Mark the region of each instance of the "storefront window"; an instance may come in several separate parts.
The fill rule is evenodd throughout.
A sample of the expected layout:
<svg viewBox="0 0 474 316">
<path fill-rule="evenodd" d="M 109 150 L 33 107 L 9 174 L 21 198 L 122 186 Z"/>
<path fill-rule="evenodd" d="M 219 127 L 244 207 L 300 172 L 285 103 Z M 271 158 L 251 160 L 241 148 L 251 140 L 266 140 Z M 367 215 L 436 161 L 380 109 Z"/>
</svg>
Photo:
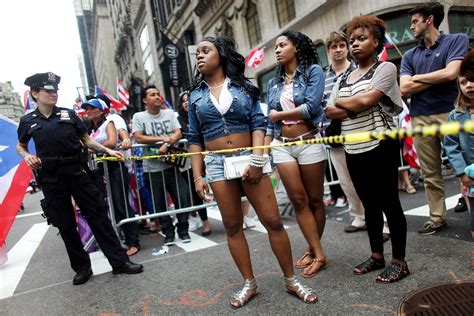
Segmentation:
<svg viewBox="0 0 474 316">
<path fill-rule="evenodd" d="M 270 70 L 258 76 L 258 85 L 261 92 L 262 99 L 260 100 L 263 102 L 267 102 L 267 93 L 268 87 L 267 85 L 269 80 L 275 77 L 276 66 Z"/>
<path fill-rule="evenodd" d="M 410 29 L 410 22 L 411 20 L 408 14 L 408 10 L 403 10 L 401 11 L 393 12 L 378 16 L 383 20 L 384 20 L 387 26 L 387 34 L 388 36 L 394 44 L 388 50 L 388 60 L 396 63 L 400 62 L 403 54 L 407 51 L 412 48 L 416 45 L 417 41 Z"/>
<path fill-rule="evenodd" d="M 464 10 L 463 11 L 457 10 L 451 10 L 448 15 L 448 21 L 450 32 L 451 34 L 456 33 L 466 33 L 469 37 L 470 48 L 474 48 L 474 11 L 470 11 Z"/>
<path fill-rule="evenodd" d="M 319 59 L 320 65 L 323 68 L 327 67 L 329 64 L 326 48 L 324 42 L 321 41 L 315 44 Z"/>
</svg>

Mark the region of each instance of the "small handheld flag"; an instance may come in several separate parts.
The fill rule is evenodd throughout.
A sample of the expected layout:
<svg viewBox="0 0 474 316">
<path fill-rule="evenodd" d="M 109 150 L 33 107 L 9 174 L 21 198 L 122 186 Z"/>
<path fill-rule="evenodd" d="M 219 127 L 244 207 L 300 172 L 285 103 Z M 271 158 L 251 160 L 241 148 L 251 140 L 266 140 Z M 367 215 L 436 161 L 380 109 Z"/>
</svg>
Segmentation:
<svg viewBox="0 0 474 316">
<path fill-rule="evenodd" d="M 257 46 L 256 48 L 252 49 L 248 55 L 245 61 L 246 65 L 249 67 L 253 68 L 257 68 L 261 63 L 264 57 L 264 51 L 265 47 L 263 47 L 260 49 L 259 50 Z"/>
</svg>

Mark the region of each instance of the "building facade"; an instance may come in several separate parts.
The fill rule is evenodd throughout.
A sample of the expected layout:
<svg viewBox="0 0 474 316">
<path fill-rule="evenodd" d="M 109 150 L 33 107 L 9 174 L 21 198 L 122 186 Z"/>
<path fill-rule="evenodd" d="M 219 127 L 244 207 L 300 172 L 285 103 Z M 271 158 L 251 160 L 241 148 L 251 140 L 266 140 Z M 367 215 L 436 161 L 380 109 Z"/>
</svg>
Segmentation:
<svg viewBox="0 0 474 316">
<path fill-rule="evenodd" d="M 146 84 L 155 84 L 172 104 L 176 103 L 178 93 L 188 87 L 195 73 L 194 60 L 195 45 L 205 36 L 229 36 L 235 40 L 239 52 L 245 56 L 255 47 L 265 47 L 265 57 L 258 69 L 246 68 L 246 73 L 260 88 L 265 99 L 266 83 L 274 74 L 276 62 L 274 55 L 274 44 L 279 34 L 288 29 L 301 31 L 313 39 L 317 47 L 322 66 L 326 66 L 328 62 L 324 42 L 328 34 L 334 30 L 344 30 L 346 25 L 353 17 L 361 15 L 376 15 L 386 21 L 389 35 L 402 53 L 414 46 L 416 42 L 410 29 L 410 20 L 406 12 L 416 5 L 426 1 L 392 0 L 316 0 L 312 1 L 300 0 L 135 0 L 117 1 L 107 0 L 107 4 L 114 34 L 115 47 L 102 47 L 102 50 L 114 50 L 114 60 L 118 69 L 118 76 L 127 86 L 132 94 L 138 96 L 137 91 Z M 445 7 L 446 16 L 439 29 L 447 33 L 466 32 L 471 40 L 471 48 L 474 41 L 474 5 L 471 0 L 440 0 Z M 396 64 L 400 63 L 401 57 L 396 49 L 390 48 L 388 52 L 390 60 Z M 170 51 L 175 53 L 178 62 L 171 68 L 169 56 Z M 136 110 L 141 110 L 143 106 L 139 97 L 132 106 Z M 170 41 L 178 50 L 166 49 Z M 178 77 L 177 81 L 171 78 L 174 74 Z M 97 23 L 96 28 L 103 27 Z M 95 64 L 101 64 L 94 59 Z M 106 58 L 94 56 L 98 59 Z M 95 69 L 99 73 L 97 65 Z"/>
<path fill-rule="evenodd" d="M 81 45 L 83 60 L 83 65 L 85 72 L 86 85 L 83 84 L 82 90 L 85 95 L 93 93 L 96 82 L 95 70 L 93 62 L 93 53 L 90 46 L 90 40 L 92 33 L 92 26 L 93 16 L 92 9 L 91 0 L 74 0 L 74 5 L 76 17 Z"/>
<path fill-rule="evenodd" d="M 90 43 L 90 48 L 96 76 L 96 84 L 108 92 L 113 94 L 116 89 L 116 85 L 118 76 L 118 68 L 114 54 L 116 50 L 116 43 L 114 39 L 114 31 L 106 0 L 96 0 L 92 10 L 93 14 L 92 29 Z"/>
<path fill-rule="evenodd" d="M 13 87 L 10 81 L 5 82 L 0 82 L 0 115 L 2 115 L 13 120 L 14 121 L 19 122 L 20 119 L 25 113 L 23 106 L 21 102 L 20 95 L 16 92 L 13 91 Z"/>
</svg>

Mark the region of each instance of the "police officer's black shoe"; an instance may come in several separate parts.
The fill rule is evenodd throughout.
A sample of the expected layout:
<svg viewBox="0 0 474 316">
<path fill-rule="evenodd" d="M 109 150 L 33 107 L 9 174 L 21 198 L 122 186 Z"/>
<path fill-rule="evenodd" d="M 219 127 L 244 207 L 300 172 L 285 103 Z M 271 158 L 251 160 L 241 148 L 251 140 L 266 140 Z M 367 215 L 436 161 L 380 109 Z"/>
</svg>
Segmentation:
<svg viewBox="0 0 474 316">
<path fill-rule="evenodd" d="M 143 270 L 143 265 L 141 264 L 136 264 L 130 261 L 129 261 L 118 267 L 113 268 L 112 274 L 137 274 L 142 272 Z"/>
<path fill-rule="evenodd" d="M 91 268 L 87 268 L 89 269 L 83 269 L 77 272 L 77 273 L 73 279 L 73 285 L 78 285 L 86 283 L 92 275 L 92 271 Z"/>
</svg>

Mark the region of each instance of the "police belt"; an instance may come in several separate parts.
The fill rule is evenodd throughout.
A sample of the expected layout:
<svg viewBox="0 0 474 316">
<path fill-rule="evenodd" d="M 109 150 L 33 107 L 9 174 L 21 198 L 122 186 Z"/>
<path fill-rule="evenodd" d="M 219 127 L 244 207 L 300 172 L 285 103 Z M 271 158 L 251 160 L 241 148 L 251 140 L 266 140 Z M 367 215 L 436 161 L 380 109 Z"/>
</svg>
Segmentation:
<svg viewBox="0 0 474 316">
<path fill-rule="evenodd" d="M 65 156 L 61 155 L 56 156 L 40 157 L 42 165 L 47 167 L 48 166 L 53 166 L 65 164 L 80 163 L 81 161 L 81 157 L 78 153 L 77 155 L 69 155 Z"/>
</svg>

